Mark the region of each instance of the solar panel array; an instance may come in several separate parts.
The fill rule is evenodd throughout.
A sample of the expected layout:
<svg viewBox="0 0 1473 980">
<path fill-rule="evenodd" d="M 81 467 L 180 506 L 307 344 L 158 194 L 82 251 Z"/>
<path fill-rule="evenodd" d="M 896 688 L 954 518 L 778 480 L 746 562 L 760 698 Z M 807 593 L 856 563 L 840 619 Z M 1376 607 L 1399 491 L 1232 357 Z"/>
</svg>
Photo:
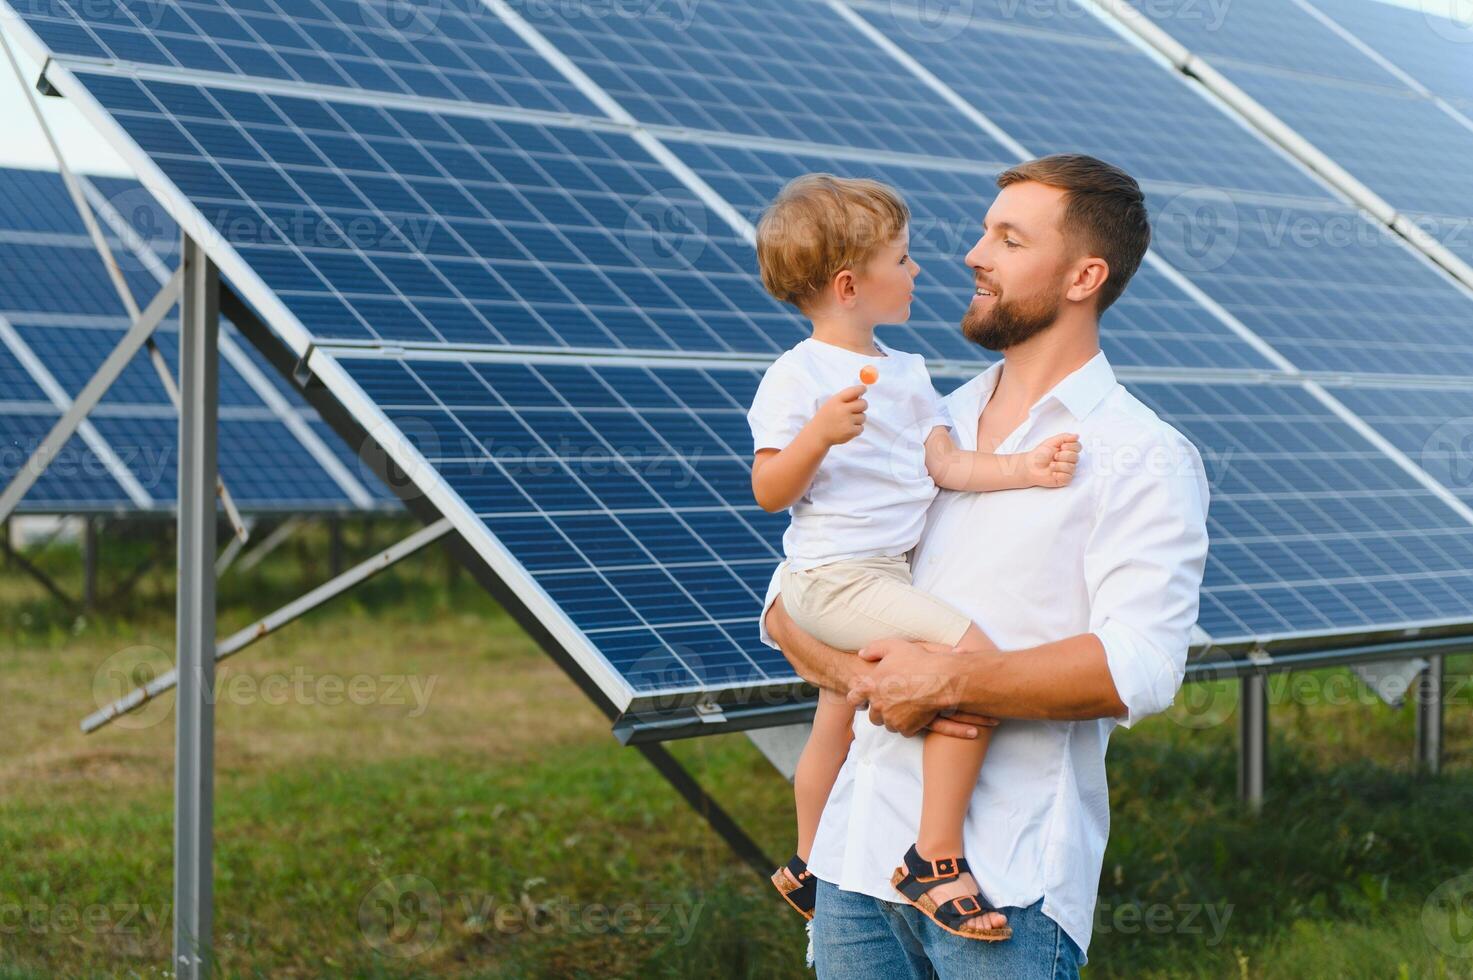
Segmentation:
<svg viewBox="0 0 1473 980">
<path fill-rule="evenodd" d="M 769 359 L 805 335 L 803 323 L 760 290 L 750 232 L 761 208 L 787 179 L 813 169 L 882 178 L 900 188 L 913 208 L 912 243 L 924 270 L 911 323 L 879 330 L 885 341 L 930 357 L 945 392 L 986 363 L 955 329 L 972 283 L 960 260 L 976 238 L 1000 168 L 1031 155 L 1078 149 L 1122 164 L 1143 182 L 1154 214 L 1154 255 L 1102 323 L 1106 353 L 1139 395 L 1201 447 L 1213 484 L 1211 544 L 1199 626 L 1224 649 L 1265 641 L 1323 641 L 1473 621 L 1473 527 L 1463 490 L 1422 451 L 1452 428 L 1473 362 L 1470 297 L 1427 261 L 1350 207 L 1303 167 L 1095 15 L 1074 5 L 977 4 L 960 17 L 902 3 L 716 0 L 636 11 L 601 3 L 443 5 L 261 0 L 228 11 L 187 0 L 157 23 L 140 22 L 132 5 L 58 3 L 22 16 L 54 63 L 52 82 L 80 100 L 176 214 L 213 229 L 207 247 L 248 301 L 366 430 L 370 430 L 617 708 L 636 713 L 712 696 L 736 711 L 797 689 L 785 661 L 757 640 L 755 618 L 787 524 L 751 500 L 745 408 Z M 1364 379 L 1353 387 L 1306 385 L 1303 370 Z"/>
<path fill-rule="evenodd" d="M 1299 4 L 1272 0 L 1236 0 L 1217 16 L 1171 17 L 1160 5 L 1138 4 L 1141 11 L 1395 207 L 1412 215 L 1420 226 L 1466 262 L 1473 264 L 1473 171 L 1466 162 L 1473 157 L 1473 73 L 1469 69 L 1468 41 L 1473 38 L 1468 26 L 1449 19 L 1372 0 L 1308 0 Z"/>
<path fill-rule="evenodd" d="M 58 173 L 0 168 L 0 404 L 0 431 L 5 451 L 0 460 L 0 486 L 9 481 L 121 339 L 129 321 Z M 220 470 L 238 506 L 247 511 L 323 512 L 395 507 L 395 499 L 289 385 L 227 325 L 224 335 L 220 377 Z M 147 352 L 139 352 L 105 394 L 82 432 L 72 438 L 23 500 L 20 512 L 147 511 L 171 509 L 176 494 L 177 416 Z M 128 220 L 134 233 L 149 233 L 129 246 L 114 228 L 108 242 L 136 298 L 146 305 L 166 275 L 168 250 L 177 251 L 179 228 L 134 180 L 85 177 L 104 206 L 104 217 Z M 177 373 L 178 320 L 170 318 L 153 335 L 171 370 Z"/>
</svg>

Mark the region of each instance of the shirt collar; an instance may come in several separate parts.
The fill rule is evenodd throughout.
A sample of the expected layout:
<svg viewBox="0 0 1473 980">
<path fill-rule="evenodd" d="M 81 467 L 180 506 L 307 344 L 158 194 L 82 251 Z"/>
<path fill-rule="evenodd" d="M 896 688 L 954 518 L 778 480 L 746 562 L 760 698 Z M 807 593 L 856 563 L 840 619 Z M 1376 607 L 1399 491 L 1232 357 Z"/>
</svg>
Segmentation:
<svg viewBox="0 0 1473 980">
<path fill-rule="evenodd" d="M 1116 376 L 1102 349 L 1087 362 L 1059 382 L 1040 402 L 1051 398 L 1056 400 L 1078 420 L 1085 418 L 1117 384 Z"/>
<path fill-rule="evenodd" d="M 1081 420 L 1091 412 L 1117 384 L 1116 376 L 1102 349 L 1088 361 L 1059 382 L 1030 408 L 1030 416 L 1049 400 L 1056 400 L 1077 420 Z M 968 406 L 973 425 L 980 416 L 982 409 L 996 388 L 1005 362 L 1000 360 L 990 366 L 968 385 L 975 393 Z"/>
</svg>

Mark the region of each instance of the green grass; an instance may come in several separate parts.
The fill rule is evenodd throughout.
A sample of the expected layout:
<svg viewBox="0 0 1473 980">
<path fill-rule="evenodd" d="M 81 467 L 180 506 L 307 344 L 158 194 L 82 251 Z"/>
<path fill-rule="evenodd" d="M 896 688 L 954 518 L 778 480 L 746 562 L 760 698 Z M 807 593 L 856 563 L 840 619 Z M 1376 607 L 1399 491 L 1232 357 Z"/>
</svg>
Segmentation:
<svg viewBox="0 0 1473 980">
<path fill-rule="evenodd" d="M 222 664 L 217 723 L 214 928 L 222 976 L 804 977 L 802 926 L 765 883 L 739 862 L 636 752 L 617 746 L 603 717 L 466 575 L 450 581 L 443 555 L 433 548 Z M 1466 689 L 1447 710 L 1447 771 L 1434 781 L 1412 773 L 1412 714 L 1373 703 L 1297 704 L 1276 679 L 1269 797 L 1264 817 L 1248 816 L 1235 803 L 1235 715 L 1202 729 L 1183 708 L 1115 735 L 1109 756 L 1113 820 L 1087 977 L 1473 977 L 1473 936 L 1437 931 L 1450 887 L 1473 930 L 1473 883 L 1442 885 L 1473 869 L 1473 718 Z M 172 862 L 172 695 L 94 736 L 81 736 L 76 722 L 97 705 L 93 682 L 149 646 L 167 661 L 174 631 L 168 566 L 150 572 L 130 601 L 82 618 L 11 569 L 0 577 L 0 976 L 161 976 L 169 957 Z M 741 735 L 676 743 L 671 748 L 772 856 L 791 848 L 788 787 Z M 220 586 L 220 632 L 240 627 L 325 577 L 324 535 L 310 530 L 249 574 L 229 573 Z M 75 551 L 59 545 L 34 558 L 68 586 L 80 574 Z M 144 542 L 106 542 L 104 583 L 143 556 Z M 1473 656 L 1450 659 L 1450 679 L 1468 675 Z"/>
</svg>

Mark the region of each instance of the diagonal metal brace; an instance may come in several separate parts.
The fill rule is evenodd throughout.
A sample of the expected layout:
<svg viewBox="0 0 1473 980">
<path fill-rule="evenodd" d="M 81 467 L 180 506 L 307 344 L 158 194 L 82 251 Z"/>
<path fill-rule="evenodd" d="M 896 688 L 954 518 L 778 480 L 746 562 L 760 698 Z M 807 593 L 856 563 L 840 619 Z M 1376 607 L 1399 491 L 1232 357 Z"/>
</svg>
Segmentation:
<svg viewBox="0 0 1473 980">
<path fill-rule="evenodd" d="M 0 521 L 8 517 L 71 437 L 179 298 L 183 279 L 182 266 L 168 281 L 132 325 L 41 443 L 14 476 L 11 482 L 0 495 Z"/>
<path fill-rule="evenodd" d="M 308 612 L 438 540 L 454 529 L 449 519 L 442 518 L 418 531 L 218 643 L 215 652 L 216 663 L 229 657 Z M 136 709 L 177 686 L 177 671 L 172 669 L 161 674 L 147 685 L 136 689 L 86 717 L 80 724 L 82 732 L 90 734 L 120 716 Z"/>
</svg>

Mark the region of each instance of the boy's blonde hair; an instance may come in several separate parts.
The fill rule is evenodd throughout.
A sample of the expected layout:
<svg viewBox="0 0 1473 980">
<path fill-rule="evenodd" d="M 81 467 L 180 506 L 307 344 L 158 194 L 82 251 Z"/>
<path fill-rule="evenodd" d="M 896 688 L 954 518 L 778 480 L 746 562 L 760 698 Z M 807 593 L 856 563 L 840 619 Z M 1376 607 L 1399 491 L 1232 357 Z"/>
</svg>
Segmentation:
<svg viewBox="0 0 1473 980">
<path fill-rule="evenodd" d="M 810 173 L 790 181 L 760 217 L 756 230 L 756 249 L 762 281 L 769 294 L 806 312 L 807 306 L 843 269 L 857 270 L 880 249 L 894 240 L 907 226 L 911 214 L 896 190 L 876 180 L 843 178 L 827 173 Z"/>
</svg>

